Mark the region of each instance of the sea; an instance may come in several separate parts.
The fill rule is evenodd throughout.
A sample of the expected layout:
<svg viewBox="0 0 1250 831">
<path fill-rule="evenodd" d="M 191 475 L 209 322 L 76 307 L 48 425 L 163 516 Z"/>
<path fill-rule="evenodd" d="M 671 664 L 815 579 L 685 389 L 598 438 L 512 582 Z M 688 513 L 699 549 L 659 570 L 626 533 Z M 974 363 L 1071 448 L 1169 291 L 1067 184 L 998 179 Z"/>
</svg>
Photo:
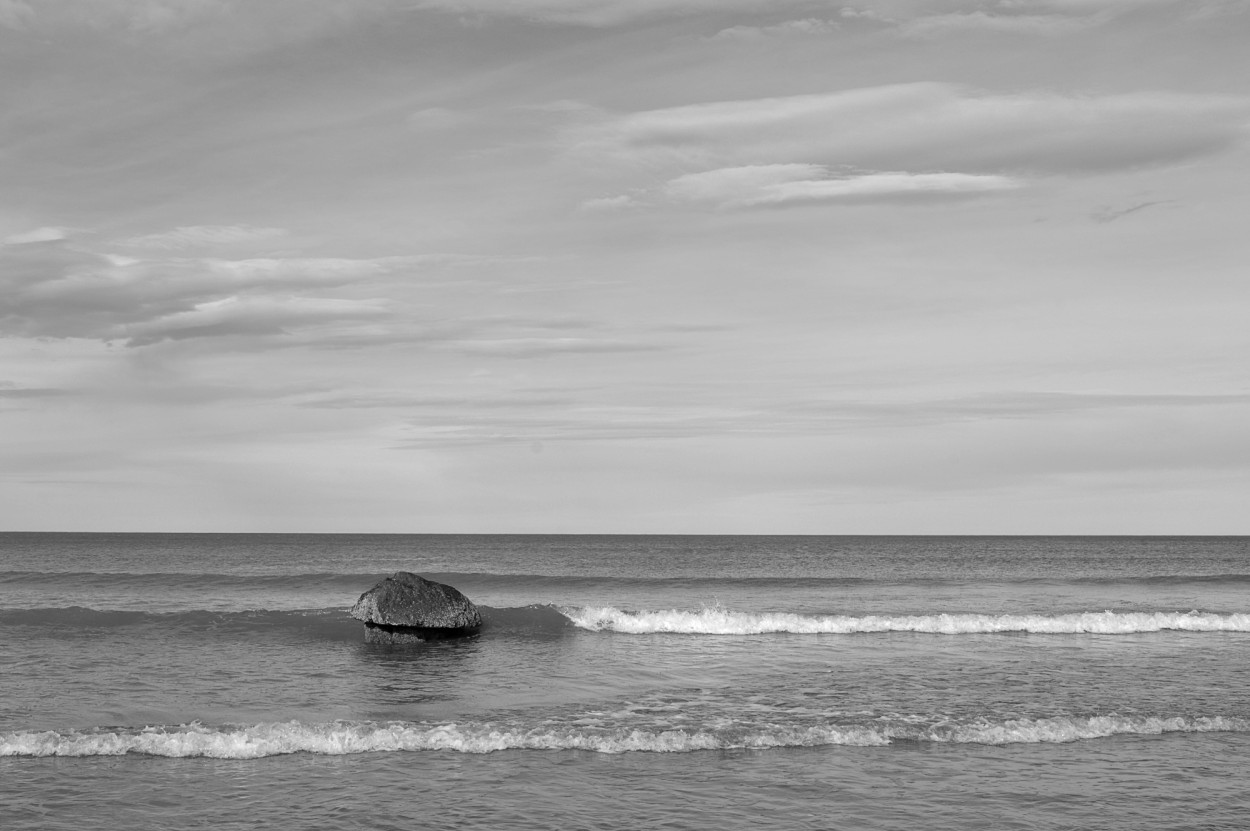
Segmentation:
<svg viewBox="0 0 1250 831">
<path fill-rule="evenodd" d="M 950 829 L 1244 829 L 1250 818 L 1250 537 L 607 536 L 0 533 L 0 825 L 5 829 L 114 829 Z M 363 591 L 400 569 L 455 586 L 480 606 L 486 623 L 476 637 L 406 645 L 369 644 L 348 610 Z"/>
</svg>

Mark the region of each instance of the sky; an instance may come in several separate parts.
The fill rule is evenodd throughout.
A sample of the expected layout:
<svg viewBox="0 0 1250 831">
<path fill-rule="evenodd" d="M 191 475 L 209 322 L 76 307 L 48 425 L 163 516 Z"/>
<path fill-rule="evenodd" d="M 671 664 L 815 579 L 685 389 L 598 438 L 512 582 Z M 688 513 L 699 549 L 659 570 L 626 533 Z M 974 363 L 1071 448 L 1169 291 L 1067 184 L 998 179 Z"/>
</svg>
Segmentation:
<svg viewBox="0 0 1250 831">
<path fill-rule="evenodd" d="M 0 0 L 0 530 L 478 533 L 1246 534 L 1250 522 L 1250 0 L 101 0 Z"/>
</svg>

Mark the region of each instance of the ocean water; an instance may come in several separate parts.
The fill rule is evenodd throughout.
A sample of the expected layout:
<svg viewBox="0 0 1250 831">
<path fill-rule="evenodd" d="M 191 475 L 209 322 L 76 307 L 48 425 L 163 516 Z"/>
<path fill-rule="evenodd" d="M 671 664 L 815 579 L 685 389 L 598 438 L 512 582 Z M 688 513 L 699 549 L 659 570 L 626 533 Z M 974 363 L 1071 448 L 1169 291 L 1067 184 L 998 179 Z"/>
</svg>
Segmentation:
<svg viewBox="0 0 1250 831">
<path fill-rule="evenodd" d="M 0 824 L 6 829 L 116 828 L 921 829 L 1235 829 L 1250 825 L 1250 538 L 499 536 L 0 534 Z M 482 607 L 486 625 L 476 638 L 399 647 L 365 644 L 361 625 L 345 614 L 360 593 L 398 569 L 455 585 Z"/>
</svg>

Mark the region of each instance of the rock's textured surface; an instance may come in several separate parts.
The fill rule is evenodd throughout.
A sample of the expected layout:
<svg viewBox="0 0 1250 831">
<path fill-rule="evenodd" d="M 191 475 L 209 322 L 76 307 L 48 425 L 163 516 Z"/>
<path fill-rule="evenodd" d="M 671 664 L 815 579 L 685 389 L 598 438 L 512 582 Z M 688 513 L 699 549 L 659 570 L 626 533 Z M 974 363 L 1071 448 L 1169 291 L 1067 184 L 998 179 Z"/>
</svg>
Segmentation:
<svg viewBox="0 0 1250 831">
<path fill-rule="evenodd" d="M 428 580 L 410 572 L 398 572 L 361 595 L 351 610 L 351 616 L 366 623 L 366 642 L 404 643 L 475 634 L 483 620 L 476 606 L 454 587 Z"/>
</svg>

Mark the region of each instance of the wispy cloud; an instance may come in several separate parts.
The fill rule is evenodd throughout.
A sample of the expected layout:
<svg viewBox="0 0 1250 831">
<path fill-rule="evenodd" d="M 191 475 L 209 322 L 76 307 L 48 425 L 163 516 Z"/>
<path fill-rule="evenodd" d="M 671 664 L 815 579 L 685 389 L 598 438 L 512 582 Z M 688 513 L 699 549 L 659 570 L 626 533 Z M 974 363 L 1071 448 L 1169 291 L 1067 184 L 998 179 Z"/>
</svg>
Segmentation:
<svg viewBox="0 0 1250 831">
<path fill-rule="evenodd" d="M 368 4 L 347 0 L 266 0 L 263 4 L 241 0 L 0 0 L 0 27 L 56 43 L 68 35 L 127 46 L 140 46 L 155 53 L 176 54 L 184 61 L 229 62 L 235 58 L 315 38 L 357 20 L 412 13 L 408 0 L 372 0 Z"/>
<path fill-rule="evenodd" d="M 782 164 L 724 168 L 681 176 L 668 182 L 662 192 L 672 200 L 711 204 L 724 208 L 738 208 L 822 202 L 848 202 L 955 198 L 1015 189 L 1021 184 L 1007 176 L 945 173 L 870 172 L 836 175 L 820 165 Z"/>
<path fill-rule="evenodd" d="M 663 350 L 665 346 L 655 343 L 606 337 L 567 337 L 554 337 L 476 338 L 471 340 L 451 340 L 444 343 L 442 348 L 478 355 L 507 358 L 524 358 L 565 354 L 592 354 L 650 352 Z"/>
<path fill-rule="evenodd" d="M 280 228 L 237 225 L 223 226 L 212 225 L 208 226 L 180 226 L 169 231 L 149 234 L 118 240 L 116 244 L 130 248 L 142 248 L 160 250 L 178 250 L 201 247 L 217 247 L 270 240 L 284 236 L 288 232 Z"/>
<path fill-rule="evenodd" d="M 383 317 L 389 314 L 386 302 L 381 300 L 360 301 L 331 298 L 287 297 L 232 297 L 196 304 L 192 309 L 162 316 L 153 320 L 130 324 L 125 327 L 128 346 L 145 346 L 167 340 L 181 340 L 206 337 L 261 336 L 286 334 L 296 327 Z"/>
<path fill-rule="evenodd" d="M 37 243 L 58 241 L 66 238 L 67 234 L 65 229 L 54 227 L 41 227 L 28 231 L 10 235 L 0 241 L 0 245 L 23 245 Z"/>
<path fill-rule="evenodd" d="M 699 400 L 702 396 L 652 390 L 638 397 L 648 404 L 601 400 L 591 394 L 517 398 L 512 406 L 492 406 L 474 399 L 425 399 L 417 397 L 330 398 L 307 406 L 391 408 L 407 412 L 408 432 L 403 446 L 549 441 L 679 439 L 733 436 L 765 437 L 772 436 L 801 437 L 857 435 L 867 426 L 886 432 L 995 423 L 1011 429 L 1031 430 L 1037 425 L 1092 418 L 1107 423 L 1133 422 L 1148 413 L 1162 414 L 1184 410 L 1233 413 L 1250 405 L 1250 394 L 1211 394 L 1207 395 L 1032 392 L 1000 392 L 949 398 L 880 401 L 857 399 L 755 401 L 745 398 L 733 401 Z"/>
<path fill-rule="evenodd" d="M 737 12 L 773 14 L 790 9 L 810 12 L 817 5 L 807 0 L 414 0 L 417 7 L 462 15 L 517 18 L 536 22 L 595 27 L 625 25 L 645 20 L 710 13 L 723 14 Z M 1120 13 L 1144 7 L 1174 5 L 1202 9 L 1244 5 L 1244 0 L 979 0 L 946 4 L 956 6 L 951 15 L 1009 16 L 1047 10 L 1070 15 L 1089 15 L 1101 12 Z M 935 16 L 934 7 L 941 4 L 893 0 L 858 0 L 858 2 L 826 6 L 844 18 L 888 22 L 901 22 Z M 1002 27 L 1010 31 L 1013 24 L 1007 23 Z"/>
<path fill-rule="evenodd" d="M 77 26 L 100 29 L 120 29 L 143 33 L 150 32 L 156 33 L 191 24 L 203 19 L 229 13 L 236 4 L 228 0 L 92 0 L 88 2 L 59 2 L 55 0 L 6 0 L 0 7 L 0 24 L 20 29 L 27 29 L 39 26 Z"/>
<path fill-rule="evenodd" d="M 666 168 L 684 170 L 658 185 L 634 188 L 630 193 L 593 199 L 581 205 L 584 211 L 605 211 L 663 202 L 733 208 L 889 200 L 927 202 L 1018 190 L 1038 177 L 1079 176 L 1176 163 L 1229 149 L 1244 138 L 1250 118 L 1250 99 L 1232 96 L 1195 96 L 1167 93 L 1082 96 L 1035 93 L 996 95 L 945 83 L 915 83 L 829 93 L 708 103 L 602 117 L 597 123 L 572 128 L 566 138 L 577 153 L 649 177 Z"/>
<path fill-rule="evenodd" d="M 1193 12 L 1227 6 L 1229 0 L 987 0 L 947 4 L 946 10 L 936 3 L 884 3 L 867 0 L 841 10 L 844 19 L 869 22 L 893 28 L 904 38 L 935 38 L 963 33 L 974 33 L 1048 37 L 1061 36 L 1109 24 L 1125 14 L 1169 6 L 1188 9 Z M 1240 4 L 1244 0 L 1230 0 Z"/>
<path fill-rule="evenodd" d="M 448 411 L 466 410 L 481 411 L 508 411 L 522 409 L 554 407 L 567 407 L 575 403 L 575 399 L 565 396 L 547 394 L 537 395 L 526 392 L 508 395 L 461 395 L 457 396 L 420 394 L 407 391 L 381 391 L 350 394 L 314 394 L 299 402 L 301 407 L 335 409 L 386 409 Z"/>
<path fill-rule="evenodd" d="M 1094 211 L 1092 216 L 1095 221 L 1101 223 L 1109 223 L 1128 215 L 1156 206 L 1168 204 L 1174 204 L 1175 200 L 1154 200 L 1141 202 L 1122 208 L 1113 208 L 1109 206 L 1104 206 Z"/>
<path fill-rule="evenodd" d="M 580 207 L 583 211 L 594 213 L 599 212 L 611 212 L 640 206 L 645 204 L 637 195 L 621 194 L 618 195 L 592 198 L 583 202 Z"/>
<path fill-rule="evenodd" d="M 1120 11 L 1162 6 L 1185 6 L 1192 7 L 1228 5 L 1230 0 L 997 0 L 997 5 L 1005 9 L 1029 10 L 1044 9 L 1075 13 L 1085 13 L 1101 11 Z M 1232 3 L 1245 5 L 1245 0 L 1231 0 Z"/>
<path fill-rule="evenodd" d="M 30 337 L 69 337 L 124 341 L 135 346 L 171 339 L 244 334 L 279 334 L 296 327 L 338 319 L 348 321 L 383 314 L 378 303 L 306 294 L 420 269 L 427 257 L 341 258 L 274 258 L 235 260 L 181 258 L 146 260 L 111 257 L 75 247 L 62 239 L 0 248 L 0 333 Z"/>
<path fill-rule="evenodd" d="M 851 401 L 808 402 L 796 404 L 792 411 L 814 415 L 821 413 L 838 418 L 900 424 L 939 423 L 963 421 L 1048 419 L 1056 416 L 1102 411 L 1164 411 L 1183 408 L 1242 407 L 1250 405 L 1250 393 L 1186 394 L 1164 393 L 1089 393 L 1002 391 L 959 397 L 891 402 Z"/>
<path fill-rule="evenodd" d="M 436 132 L 453 129 L 470 122 L 470 118 L 467 114 L 443 107 L 430 107 L 421 109 L 410 114 L 405 120 L 405 125 L 415 132 Z"/>
<path fill-rule="evenodd" d="M 567 140 L 580 152 L 620 163 L 656 165 L 662 163 L 711 168 L 767 164 L 816 164 L 873 170 L 954 171 L 969 173 L 1027 172 L 1057 174 L 1097 173 L 1178 162 L 1224 150 L 1243 138 L 1250 115 L 1250 98 L 1231 96 L 1149 92 L 1096 96 L 1078 96 L 1041 92 L 1007 95 L 982 92 L 951 84 L 931 82 L 874 87 L 828 93 L 698 104 L 608 117 L 596 125 L 573 128 Z"/>
<path fill-rule="evenodd" d="M 899 32 L 906 37 L 931 38 L 962 32 L 980 32 L 1003 33 L 1036 36 L 1056 36 L 1097 26 L 1111 19 L 1106 15 L 1098 14 L 1077 16 L 1054 14 L 994 14 L 983 11 L 922 16 L 905 21 L 899 25 Z"/>
<path fill-rule="evenodd" d="M 772 40 L 778 38 L 816 36 L 827 35 L 836 31 L 840 28 L 837 21 L 820 18 L 801 18 L 768 25 L 757 26 L 739 25 L 723 29 L 706 39 L 713 41 L 723 41 L 735 43 Z"/>
<path fill-rule="evenodd" d="M 69 390 L 52 387 L 32 387 L 20 386 L 12 382 L 0 381 L 0 399 L 34 399 L 59 397 L 72 394 Z"/>
<path fill-rule="evenodd" d="M 34 18 L 35 13 L 29 4 L 23 0 L 0 0 L 0 26 L 18 30 L 24 30 Z"/>
<path fill-rule="evenodd" d="M 465 15 L 498 16 L 513 17 L 543 22 L 595 27 L 602 27 L 626 24 L 645 19 L 672 17 L 708 12 L 768 10 L 779 3 L 803 6 L 802 0 L 413 0 L 417 7 Z"/>
<path fill-rule="evenodd" d="M 437 269 L 472 263 L 516 262 L 516 258 L 419 255 L 370 258 L 255 258 L 239 260 L 182 257 L 144 260 L 103 255 L 57 240 L 0 248 L 0 333 L 22 337 L 83 338 L 143 347 L 175 341 L 234 341 L 250 350 L 296 346 L 337 349 L 407 343 L 451 353 L 506 358 L 655 351 L 667 347 L 652 337 L 622 337 L 591 321 L 553 315 L 545 317 L 460 315 L 454 318 L 422 314 L 409 301 L 414 275 L 438 275 Z M 444 290 L 459 283 L 434 277 L 431 286 Z"/>
</svg>

